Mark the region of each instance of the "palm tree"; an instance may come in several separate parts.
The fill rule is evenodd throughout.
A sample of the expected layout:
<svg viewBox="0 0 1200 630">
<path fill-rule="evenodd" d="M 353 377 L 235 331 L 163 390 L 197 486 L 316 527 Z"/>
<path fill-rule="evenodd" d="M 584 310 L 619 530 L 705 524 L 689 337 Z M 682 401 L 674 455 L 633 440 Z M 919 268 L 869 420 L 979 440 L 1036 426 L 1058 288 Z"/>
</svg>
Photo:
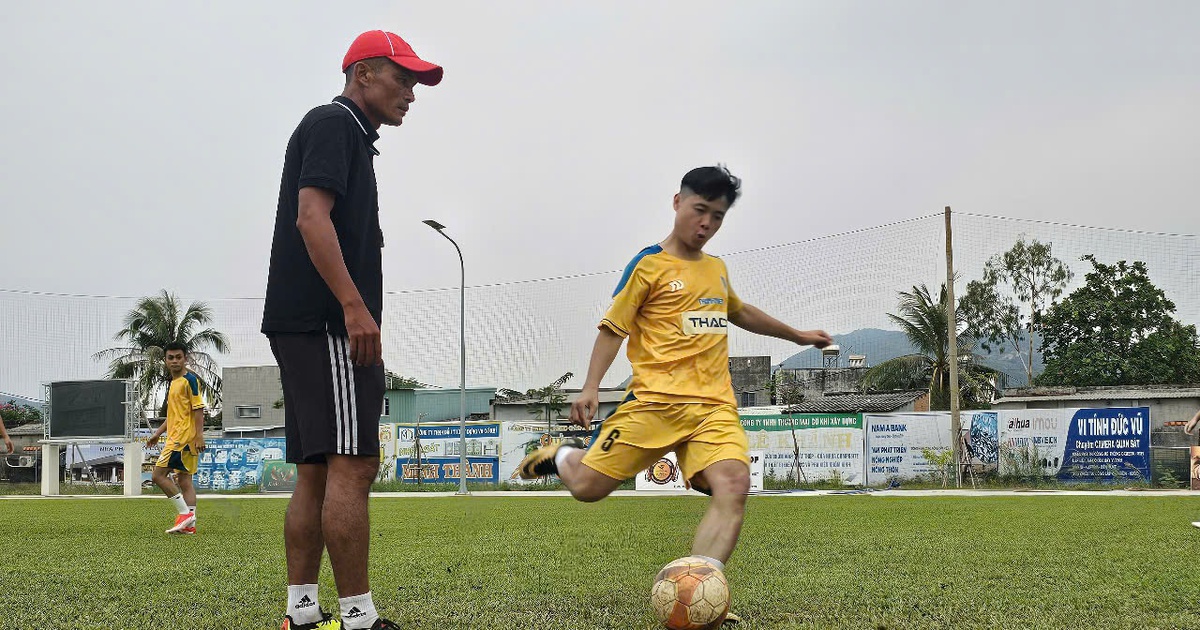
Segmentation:
<svg viewBox="0 0 1200 630">
<path fill-rule="evenodd" d="M 930 392 L 930 408 L 936 410 L 949 410 L 949 339 L 946 306 L 948 298 L 946 286 L 943 282 L 937 302 L 933 300 L 926 285 L 913 286 L 912 291 L 900 291 L 899 314 L 887 314 L 901 328 L 917 352 L 883 362 L 869 369 L 863 379 L 863 389 L 876 391 L 926 389 Z M 958 318 L 960 329 L 957 339 L 958 345 L 960 394 L 964 408 L 979 408 L 990 403 L 1004 376 L 1001 372 L 979 364 L 974 353 L 975 340 L 961 331 L 963 319 L 960 311 Z"/>
<path fill-rule="evenodd" d="M 159 295 L 142 298 L 125 317 L 123 327 L 113 337 L 126 345 L 97 352 L 93 358 L 109 361 L 107 377 L 117 379 L 134 379 L 136 390 L 143 408 L 149 407 L 169 380 L 163 364 L 164 347 L 172 342 L 182 343 L 188 350 L 188 367 L 198 378 L 202 394 L 212 407 L 219 407 L 221 400 L 221 379 L 218 366 L 207 350 L 225 353 L 228 349 L 228 342 L 224 334 L 208 326 L 213 317 L 212 309 L 204 302 L 192 302 L 185 311 L 176 296 L 163 289 Z"/>
</svg>

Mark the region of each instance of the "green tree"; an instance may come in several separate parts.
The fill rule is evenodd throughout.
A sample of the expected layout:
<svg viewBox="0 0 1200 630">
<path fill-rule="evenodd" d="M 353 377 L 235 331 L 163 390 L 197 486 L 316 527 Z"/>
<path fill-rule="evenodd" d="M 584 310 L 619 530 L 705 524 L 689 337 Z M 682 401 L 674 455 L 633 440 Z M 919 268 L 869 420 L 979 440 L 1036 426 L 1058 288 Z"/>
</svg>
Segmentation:
<svg viewBox="0 0 1200 630">
<path fill-rule="evenodd" d="M 402 376 L 390 371 L 385 371 L 385 388 L 389 390 L 398 389 L 416 389 L 427 388 L 426 384 L 422 383 L 414 378 Z"/>
<path fill-rule="evenodd" d="M 0 418 L 2 418 L 7 428 L 12 428 L 26 424 L 42 421 L 42 412 L 37 408 L 27 404 L 18 403 L 10 398 L 6 403 L 0 404 Z"/>
<path fill-rule="evenodd" d="M 1027 382 L 1033 383 L 1034 338 L 1041 334 L 1043 314 L 1062 293 L 1074 275 L 1068 266 L 1052 254 L 1052 244 L 1020 238 L 1008 252 L 994 256 L 985 264 L 983 280 L 968 282 L 965 293 L 959 302 L 959 309 L 968 334 L 975 337 L 984 351 L 1010 346 L 1019 354 L 1026 371 Z M 1022 350 L 1022 339 L 1028 343 Z"/>
<path fill-rule="evenodd" d="M 899 314 L 888 314 L 889 318 L 901 328 L 916 351 L 878 364 L 868 369 L 864 375 L 862 386 L 865 391 L 881 391 L 927 389 L 930 394 L 931 410 L 949 410 L 949 334 L 946 307 L 948 299 L 946 285 L 942 284 L 938 299 L 933 299 L 926 285 L 913 286 L 912 291 L 900 292 Z M 1004 374 L 978 363 L 974 353 L 974 341 L 971 336 L 960 331 L 958 343 L 960 397 L 964 408 L 981 408 L 989 405 L 997 388 L 1002 385 Z"/>
<path fill-rule="evenodd" d="M 527 412 L 537 419 L 546 419 L 551 430 L 553 421 L 558 416 L 558 412 L 566 405 L 566 396 L 561 386 L 573 377 L 573 373 L 567 372 L 547 386 L 527 390 L 525 396 Z"/>
<path fill-rule="evenodd" d="M 228 352 L 228 343 L 224 334 L 208 326 L 213 318 L 211 307 L 202 302 L 194 302 L 184 309 L 176 296 L 164 290 L 159 295 L 142 298 L 125 317 L 124 325 L 113 337 L 125 345 L 96 352 L 94 359 L 110 361 L 106 378 L 123 379 L 134 379 L 136 392 L 143 407 L 149 407 L 169 383 L 169 376 L 163 364 L 163 347 L 172 342 L 182 343 L 188 350 L 188 369 L 197 376 L 202 394 L 208 401 L 211 410 L 221 405 L 221 379 L 218 365 L 207 351 Z M 165 413 L 165 406 L 160 412 Z"/>
<path fill-rule="evenodd" d="M 1146 263 L 1121 261 L 1113 265 L 1102 264 L 1092 255 L 1081 257 L 1094 268 L 1086 276 L 1085 284 L 1049 310 L 1045 317 L 1042 350 L 1046 359 L 1045 369 L 1037 380 L 1038 384 L 1085 386 L 1162 384 L 1200 382 L 1200 344 L 1195 326 L 1183 324 L 1172 317 L 1176 305 L 1150 280 Z"/>
</svg>

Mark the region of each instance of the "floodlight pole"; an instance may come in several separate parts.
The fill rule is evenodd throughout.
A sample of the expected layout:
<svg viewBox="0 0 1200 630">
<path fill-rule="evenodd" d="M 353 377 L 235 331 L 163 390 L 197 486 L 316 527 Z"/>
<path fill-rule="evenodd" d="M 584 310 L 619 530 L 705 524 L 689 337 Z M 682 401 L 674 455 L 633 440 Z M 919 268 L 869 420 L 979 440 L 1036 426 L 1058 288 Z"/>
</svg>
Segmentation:
<svg viewBox="0 0 1200 630">
<path fill-rule="evenodd" d="M 466 360 L 465 337 L 465 265 L 461 249 L 455 241 L 444 232 L 445 226 L 432 219 L 422 222 L 434 229 L 453 244 L 459 257 L 461 277 L 460 288 L 460 469 L 460 485 L 456 495 L 469 495 L 466 481 L 468 468 L 466 451 L 465 394 L 465 374 Z"/>
</svg>

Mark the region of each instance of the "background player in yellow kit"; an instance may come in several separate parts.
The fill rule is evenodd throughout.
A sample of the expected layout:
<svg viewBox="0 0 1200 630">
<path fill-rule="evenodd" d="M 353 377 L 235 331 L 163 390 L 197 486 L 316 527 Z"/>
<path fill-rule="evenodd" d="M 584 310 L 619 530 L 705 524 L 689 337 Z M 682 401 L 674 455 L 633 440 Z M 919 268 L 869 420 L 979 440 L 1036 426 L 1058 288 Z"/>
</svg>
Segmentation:
<svg viewBox="0 0 1200 630">
<path fill-rule="evenodd" d="M 604 423 L 587 451 L 578 439 L 544 447 L 525 457 L 518 472 L 525 478 L 557 474 L 576 499 L 587 502 L 598 501 L 672 450 L 676 452 L 684 477 L 693 487 L 713 497 L 690 550 L 723 569 L 736 544 L 742 526 L 746 497 L 750 485 L 748 441 L 740 422 L 728 364 L 727 332 L 729 323 L 752 332 L 821 348 L 833 343 L 825 331 L 799 331 L 742 302 L 732 288 L 724 262 L 702 251 L 739 195 L 740 181 L 722 166 L 696 168 L 685 175 L 673 202 L 675 217 L 673 231 L 664 241 L 641 251 L 627 266 L 614 294 L 614 301 L 600 324 L 583 391 L 570 410 L 571 421 L 588 429 L 598 406 L 598 387 L 626 337 L 633 376 L 625 400 Z"/>
<path fill-rule="evenodd" d="M 178 513 L 174 525 L 165 531 L 172 534 L 194 534 L 196 519 L 196 496 L 191 477 L 197 472 L 199 454 L 205 447 L 203 435 L 204 403 L 199 391 L 199 380 L 186 367 L 186 350 L 182 343 L 172 342 L 165 346 L 164 364 L 172 378 L 168 392 L 166 421 L 148 438 L 147 446 L 154 446 L 165 431 L 167 436 L 161 455 L 153 470 L 152 480 L 173 503 Z M 171 479 L 172 472 L 176 480 Z"/>
</svg>

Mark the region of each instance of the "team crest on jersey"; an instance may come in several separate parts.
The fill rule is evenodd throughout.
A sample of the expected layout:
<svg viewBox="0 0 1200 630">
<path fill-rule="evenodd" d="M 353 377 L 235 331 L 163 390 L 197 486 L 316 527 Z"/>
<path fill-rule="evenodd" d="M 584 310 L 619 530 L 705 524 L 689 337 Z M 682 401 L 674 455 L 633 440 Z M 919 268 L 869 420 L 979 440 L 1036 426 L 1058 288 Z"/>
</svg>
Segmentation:
<svg viewBox="0 0 1200 630">
<path fill-rule="evenodd" d="M 678 279 L 671 281 L 668 285 L 671 291 L 679 291 L 683 289 L 685 285 L 683 281 Z"/>
</svg>

